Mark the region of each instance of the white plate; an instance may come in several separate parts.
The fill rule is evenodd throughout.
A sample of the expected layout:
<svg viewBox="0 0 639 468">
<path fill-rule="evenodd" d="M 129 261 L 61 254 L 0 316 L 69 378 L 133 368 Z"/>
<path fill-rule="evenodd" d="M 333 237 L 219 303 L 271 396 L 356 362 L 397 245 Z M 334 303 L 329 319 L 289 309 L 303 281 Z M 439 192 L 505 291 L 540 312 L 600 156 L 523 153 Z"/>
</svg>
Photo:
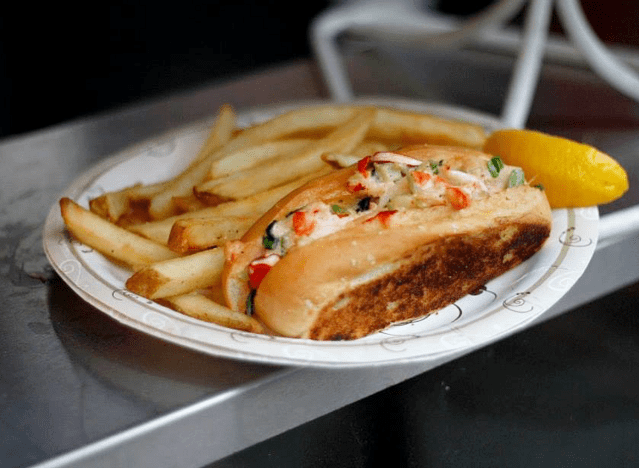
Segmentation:
<svg viewBox="0 0 639 468">
<path fill-rule="evenodd" d="M 103 256 L 70 238 L 66 233 L 57 202 L 51 209 L 44 227 L 44 248 L 51 264 L 66 283 L 87 302 L 122 323 L 140 331 L 179 345 L 213 355 L 265 363 L 336 368 L 433 360 L 490 343 L 513 333 L 539 316 L 568 292 L 585 270 L 594 252 L 598 235 L 598 208 L 553 210 L 553 231 L 543 249 L 521 265 L 489 283 L 480 294 L 467 296 L 437 313 L 423 319 L 392 327 L 382 332 L 354 341 L 323 342 L 267 336 L 232 330 L 185 316 L 125 290 L 123 286 L 130 272 L 107 261 Z M 77 179 L 63 194 L 88 207 L 88 200 L 105 192 L 134 184 L 154 182 L 178 173 L 203 142 L 210 121 L 179 130 L 129 149 L 106 160 Z M 490 131 L 499 127 L 499 122 L 487 116 L 459 109 L 392 99 L 370 99 L 361 102 L 393 106 L 480 123 Z M 254 110 L 240 114 L 240 124 L 247 125 L 305 103 L 297 103 Z"/>
</svg>

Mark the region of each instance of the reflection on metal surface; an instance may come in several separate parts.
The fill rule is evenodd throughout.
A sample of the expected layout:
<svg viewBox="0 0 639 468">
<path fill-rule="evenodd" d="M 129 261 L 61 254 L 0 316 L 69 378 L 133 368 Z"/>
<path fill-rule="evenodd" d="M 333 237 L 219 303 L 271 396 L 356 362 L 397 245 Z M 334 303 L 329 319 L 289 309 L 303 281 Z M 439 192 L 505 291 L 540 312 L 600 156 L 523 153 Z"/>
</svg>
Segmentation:
<svg viewBox="0 0 639 468">
<path fill-rule="evenodd" d="M 406 0 L 394 1 L 367 0 L 355 2 L 345 2 L 328 9 L 313 22 L 311 29 L 312 45 L 332 97 L 339 101 L 351 101 L 355 96 L 338 41 L 344 36 L 349 34 L 362 40 L 404 48 L 411 48 L 420 50 L 439 49 L 445 51 L 460 49 L 462 45 L 473 47 L 483 52 L 495 53 L 514 52 L 517 57 L 501 115 L 504 125 L 522 128 L 528 119 L 544 55 L 563 48 L 564 55 L 582 55 L 593 70 L 613 87 L 631 98 L 639 101 L 639 77 L 635 70 L 609 50 L 595 35 L 577 0 L 530 0 L 524 12 L 526 16 L 523 31 L 514 32 L 505 27 L 513 11 L 518 11 L 523 4 L 518 0 L 504 0 L 490 5 L 474 17 L 462 20 L 425 9 L 418 3 Z M 547 44 L 547 35 L 553 3 L 557 4 L 558 17 L 568 34 L 568 40 Z M 636 51 L 632 56 L 635 61 L 639 59 Z M 457 41 L 446 40 L 457 35 Z"/>
<path fill-rule="evenodd" d="M 236 368 L 230 368 L 226 360 L 209 357 L 199 353 L 186 350 L 133 330 L 120 324 L 101 313 L 77 296 L 61 280 L 56 280 L 49 287 L 49 311 L 55 332 L 72 361 L 100 380 L 114 386 L 129 397 L 141 401 L 158 411 L 195 402 L 200 398 L 208 397 L 227 388 L 244 384 L 256 378 L 269 374 L 269 368 L 249 364 Z"/>
</svg>

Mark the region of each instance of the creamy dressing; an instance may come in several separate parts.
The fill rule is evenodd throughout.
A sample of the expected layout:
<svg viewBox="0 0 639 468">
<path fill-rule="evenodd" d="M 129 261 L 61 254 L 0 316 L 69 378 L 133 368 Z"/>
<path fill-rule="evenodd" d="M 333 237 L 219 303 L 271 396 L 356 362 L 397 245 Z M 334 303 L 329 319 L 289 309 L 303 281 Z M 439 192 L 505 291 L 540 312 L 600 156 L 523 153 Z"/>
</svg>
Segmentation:
<svg viewBox="0 0 639 468">
<path fill-rule="evenodd" d="M 271 267 L 273 266 L 279 261 L 280 257 L 278 254 L 273 253 L 260 258 L 256 260 L 251 263 L 253 265 L 267 265 Z"/>
<path fill-rule="evenodd" d="M 304 208 L 304 212 L 310 214 L 314 223 L 314 229 L 309 233 L 305 235 L 301 235 L 297 236 L 297 245 L 305 245 L 315 240 L 326 236 L 338 231 L 347 224 L 352 221 L 353 216 L 349 214 L 346 216 L 339 216 L 339 214 L 334 212 L 332 207 L 326 204 L 320 202 L 316 202 Z M 292 226 L 292 221 L 285 224 L 289 231 L 294 233 L 294 228 L 286 225 L 291 224 Z"/>
<path fill-rule="evenodd" d="M 458 210 L 468 207 L 473 201 L 506 189 L 512 174 L 522 169 L 504 165 L 500 160 L 500 173 L 491 172 L 488 160 L 477 159 L 478 164 L 471 167 L 452 167 L 445 159 L 426 162 L 392 152 L 380 152 L 357 161 L 357 170 L 347 183 L 348 189 L 358 197 L 358 201 L 351 206 L 332 205 L 316 201 L 289 214 L 284 218 L 271 223 L 264 236 L 265 256 L 252 263 L 267 262 L 271 267 L 294 245 L 302 246 L 339 231 L 350 223 L 362 218 L 372 221 L 377 218 L 386 227 L 396 212 L 412 209 L 419 209 L 442 205 L 449 205 Z"/>
</svg>

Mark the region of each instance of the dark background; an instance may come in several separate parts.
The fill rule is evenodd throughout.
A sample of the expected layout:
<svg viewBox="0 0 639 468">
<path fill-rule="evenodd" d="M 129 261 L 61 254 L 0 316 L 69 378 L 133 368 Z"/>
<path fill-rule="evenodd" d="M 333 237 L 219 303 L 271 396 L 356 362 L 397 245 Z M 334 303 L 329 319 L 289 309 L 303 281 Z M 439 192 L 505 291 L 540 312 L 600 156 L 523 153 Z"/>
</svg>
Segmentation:
<svg viewBox="0 0 639 468">
<path fill-rule="evenodd" d="M 115 3 L 87 2 L 61 7 L 57 1 L 35 5 L 28 1 L 0 17 L 0 91 L 2 98 L 2 111 L 0 117 L 0 136 L 28 131 L 83 115 L 117 107 L 123 104 L 228 78 L 246 71 L 309 55 L 307 33 L 308 21 L 331 3 L 327 0 L 307 0 L 295 3 L 248 0 L 202 2 L 190 0 L 170 2 L 143 0 L 126 0 Z"/>
<path fill-rule="evenodd" d="M 15 3 L 0 16 L 0 138 L 34 130 L 82 116 L 116 108 L 126 104 L 228 79 L 250 71 L 256 71 L 288 61 L 311 56 L 308 38 L 309 23 L 316 15 L 341 0 L 270 1 L 246 0 L 173 1 L 127 0 L 112 3 L 99 0 L 67 6 L 52 2 L 35 5 L 30 2 Z M 439 10 L 465 14 L 477 11 L 491 0 L 474 1 L 440 0 Z"/>
<path fill-rule="evenodd" d="M 34 130 L 82 116 L 116 108 L 129 103 L 232 78 L 240 74 L 311 55 L 307 36 L 309 21 L 338 0 L 307 0 L 303 2 L 242 0 L 178 1 L 124 0 L 114 4 L 100 1 L 64 6 L 56 2 L 43 3 L 15 2 L 0 15 L 0 138 Z M 581 0 L 596 32 L 606 41 L 639 44 L 639 3 L 635 0 Z M 463 16 L 484 8 L 491 1 L 439 0 L 435 3 L 438 10 Z"/>
</svg>

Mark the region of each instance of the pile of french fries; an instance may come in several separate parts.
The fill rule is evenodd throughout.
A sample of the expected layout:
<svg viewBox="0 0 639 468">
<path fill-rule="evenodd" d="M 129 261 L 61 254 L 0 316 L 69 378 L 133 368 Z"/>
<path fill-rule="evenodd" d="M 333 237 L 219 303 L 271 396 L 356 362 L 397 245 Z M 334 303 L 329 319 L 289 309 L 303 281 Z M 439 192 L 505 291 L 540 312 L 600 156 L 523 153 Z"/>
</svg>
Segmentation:
<svg viewBox="0 0 639 468">
<path fill-rule="evenodd" d="M 88 210 L 67 198 L 60 199 L 61 214 L 68 230 L 76 239 L 132 271 L 125 287 L 132 292 L 192 317 L 235 329 L 261 333 L 265 331 L 257 319 L 225 307 L 221 289 L 221 278 L 224 265 L 224 243 L 241 237 L 255 221 L 285 195 L 312 179 L 378 151 L 384 151 L 415 143 L 442 144 L 481 148 L 485 139 L 484 128 L 473 124 L 400 110 L 367 106 L 321 104 L 292 110 L 249 128 L 238 128 L 236 112 L 229 104 L 221 107 L 206 141 L 185 170 L 168 180 L 148 185 L 138 185 L 106 193 L 90 201 Z"/>
</svg>

